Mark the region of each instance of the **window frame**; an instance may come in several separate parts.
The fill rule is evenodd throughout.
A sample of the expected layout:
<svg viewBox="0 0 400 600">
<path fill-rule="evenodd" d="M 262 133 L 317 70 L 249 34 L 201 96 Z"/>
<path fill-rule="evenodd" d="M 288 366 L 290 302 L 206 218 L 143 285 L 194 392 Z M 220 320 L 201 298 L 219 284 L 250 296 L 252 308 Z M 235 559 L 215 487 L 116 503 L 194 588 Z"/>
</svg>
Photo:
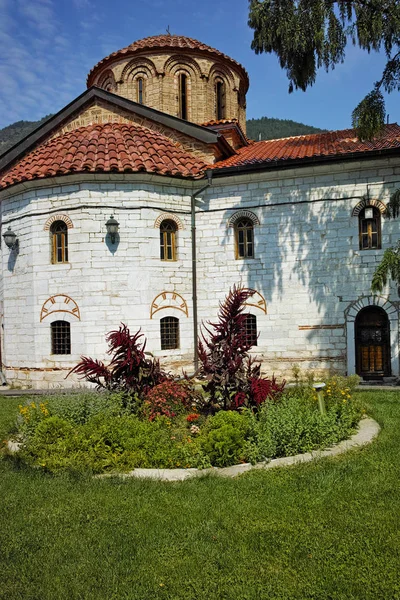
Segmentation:
<svg viewBox="0 0 400 600">
<path fill-rule="evenodd" d="M 242 217 L 234 224 L 235 240 L 235 259 L 239 260 L 242 259 L 252 259 L 255 257 L 254 246 L 254 223 L 248 217 Z"/>
<path fill-rule="evenodd" d="M 51 337 L 51 355 L 56 356 L 67 356 L 71 355 L 71 327 L 69 321 L 61 320 L 52 321 L 50 325 Z M 57 336 L 64 336 L 66 339 L 57 339 Z"/>
<path fill-rule="evenodd" d="M 175 222 L 170 219 L 166 219 L 161 222 L 160 227 L 160 260 L 167 262 L 173 262 L 177 260 L 176 243 L 176 238 L 177 226 Z M 168 256 L 168 252 L 169 248 L 171 250 L 169 258 Z"/>
<path fill-rule="evenodd" d="M 189 77 L 186 73 L 182 72 L 178 74 L 178 116 L 183 120 L 188 120 L 188 87 Z"/>
<path fill-rule="evenodd" d="M 145 81 L 144 77 L 140 75 L 136 79 L 136 80 L 137 102 L 142 105 L 144 105 L 145 93 Z"/>
<path fill-rule="evenodd" d="M 359 250 L 372 250 L 381 249 L 381 214 L 378 208 L 371 206 L 365 206 L 360 212 L 358 216 L 359 226 Z M 373 213 L 373 217 L 370 219 L 365 218 L 365 211 L 370 209 L 372 209 Z M 376 244 L 374 244 L 374 236 L 376 236 Z"/>
<path fill-rule="evenodd" d="M 226 86 L 224 81 L 218 78 L 215 82 L 216 109 L 216 120 L 222 120 L 226 118 Z"/>
<path fill-rule="evenodd" d="M 68 263 L 68 226 L 63 220 L 58 220 L 53 222 L 50 228 L 51 244 L 51 264 L 63 264 Z"/>
<path fill-rule="evenodd" d="M 180 350 L 180 322 L 178 318 L 171 315 L 169 315 L 160 319 L 160 340 L 161 350 L 165 351 L 168 350 Z"/>
</svg>

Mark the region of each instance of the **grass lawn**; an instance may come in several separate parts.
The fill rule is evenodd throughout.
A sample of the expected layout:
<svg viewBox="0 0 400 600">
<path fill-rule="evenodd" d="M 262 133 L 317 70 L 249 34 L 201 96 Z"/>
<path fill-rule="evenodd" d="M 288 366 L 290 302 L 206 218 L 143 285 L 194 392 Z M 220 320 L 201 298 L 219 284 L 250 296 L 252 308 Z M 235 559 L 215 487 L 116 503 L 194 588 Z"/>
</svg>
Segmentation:
<svg viewBox="0 0 400 600">
<path fill-rule="evenodd" d="M 359 392 L 369 407 L 368 412 L 383 426 L 380 435 L 371 445 L 336 458 L 279 470 L 251 472 L 236 479 L 210 477 L 179 483 L 162 483 L 132 480 L 54 477 L 4 461 L 0 462 L 0 598 L 6 600 L 123 599 L 292 600 L 337 600 L 341 599 L 380 600 L 400 599 L 400 391 Z M 19 399 L 0 397 L 0 434 L 4 437 L 16 415 Z"/>
</svg>

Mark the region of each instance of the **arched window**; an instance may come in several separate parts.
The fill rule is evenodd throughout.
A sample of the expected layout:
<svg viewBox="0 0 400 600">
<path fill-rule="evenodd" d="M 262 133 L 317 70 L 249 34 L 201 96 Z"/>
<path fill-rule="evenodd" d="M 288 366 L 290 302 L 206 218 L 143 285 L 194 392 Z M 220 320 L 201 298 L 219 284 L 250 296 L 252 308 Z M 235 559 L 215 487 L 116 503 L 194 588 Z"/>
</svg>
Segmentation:
<svg viewBox="0 0 400 600">
<path fill-rule="evenodd" d="M 368 206 L 359 212 L 359 246 L 361 250 L 366 249 L 377 249 L 381 248 L 381 215 L 379 210 L 376 207 Z"/>
<path fill-rule="evenodd" d="M 51 241 L 51 245 L 52 263 L 64 263 L 68 262 L 68 229 L 67 224 L 63 221 L 56 221 L 50 226 Z"/>
<path fill-rule="evenodd" d="M 164 350 L 174 349 L 178 349 L 180 344 L 179 337 L 179 319 L 175 317 L 169 317 L 165 317 L 160 320 L 161 349 Z"/>
<path fill-rule="evenodd" d="M 71 354 L 71 344 L 70 327 L 70 323 L 65 321 L 55 321 L 51 323 L 51 353 L 59 355 L 67 355 Z"/>
<path fill-rule="evenodd" d="M 223 81 L 219 80 L 215 84 L 216 102 L 216 120 L 220 120 L 225 118 L 225 108 L 226 102 L 225 85 Z"/>
<path fill-rule="evenodd" d="M 174 221 L 168 220 L 164 220 L 160 226 L 160 256 L 161 260 L 170 261 L 176 261 L 176 233 L 177 227 Z"/>
<path fill-rule="evenodd" d="M 254 230 L 253 223 L 250 219 L 246 218 L 242 218 L 235 223 L 235 250 L 237 259 L 242 258 L 254 258 Z"/>
<path fill-rule="evenodd" d="M 257 332 L 257 320 L 255 315 L 251 314 L 246 314 L 245 317 L 244 324 L 246 335 L 247 341 L 250 346 L 257 346 L 258 333 Z"/>
<path fill-rule="evenodd" d="M 136 81 L 137 89 L 137 102 L 140 104 L 144 104 L 145 84 L 145 82 L 143 77 L 139 77 Z"/>
<path fill-rule="evenodd" d="M 188 78 L 186 74 L 182 73 L 179 76 L 179 90 L 178 94 L 179 106 L 179 114 L 178 116 L 182 119 L 187 120 L 188 116 Z"/>
</svg>

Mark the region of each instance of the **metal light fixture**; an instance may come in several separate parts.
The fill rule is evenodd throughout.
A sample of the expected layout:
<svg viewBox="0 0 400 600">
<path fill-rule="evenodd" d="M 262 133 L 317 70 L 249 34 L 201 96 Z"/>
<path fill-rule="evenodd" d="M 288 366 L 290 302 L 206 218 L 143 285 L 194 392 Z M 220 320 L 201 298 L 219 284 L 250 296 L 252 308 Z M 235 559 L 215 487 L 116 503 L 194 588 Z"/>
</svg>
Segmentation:
<svg viewBox="0 0 400 600">
<path fill-rule="evenodd" d="M 3 233 L 3 238 L 5 242 L 6 246 L 12 250 L 18 247 L 18 240 L 16 234 L 12 231 L 10 225 L 4 234 Z"/>
<path fill-rule="evenodd" d="M 116 236 L 118 232 L 119 224 L 112 214 L 109 219 L 106 223 L 107 232 L 110 237 L 112 245 L 113 243 L 114 245 L 116 238 Z"/>
</svg>

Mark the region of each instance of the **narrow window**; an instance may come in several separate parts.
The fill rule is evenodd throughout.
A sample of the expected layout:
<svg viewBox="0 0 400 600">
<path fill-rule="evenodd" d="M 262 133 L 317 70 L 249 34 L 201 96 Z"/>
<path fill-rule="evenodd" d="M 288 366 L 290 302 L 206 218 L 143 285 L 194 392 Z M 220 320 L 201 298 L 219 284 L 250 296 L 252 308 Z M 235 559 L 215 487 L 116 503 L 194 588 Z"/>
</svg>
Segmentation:
<svg viewBox="0 0 400 600">
<path fill-rule="evenodd" d="M 166 220 L 161 223 L 160 230 L 160 256 L 161 260 L 170 261 L 176 261 L 176 224 L 172 221 Z"/>
<path fill-rule="evenodd" d="M 68 228 L 66 224 L 62 221 L 55 221 L 51 226 L 50 231 L 51 235 L 52 249 L 52 263 L 64 263 L 68 262 Z"/>
<path fill-rule="evenodd" d="M 188 115 L 187 108 L 187 74 L 180 74 L 179 77 L 179 117 L 182 119 L 187 120 Z"/>
<path fill-rule="evenodd" d="M 368 249 L 377 249 L 381 248 L 381 218 L 380 211 L 374 207 L 365 207 L 359 214 L 359 241 L 361 250 Z"/>
<path fill-rule="evenodd" d="M 246 336 L 247 341 L 250 346 L 257 346 L 257 340 L 258 336 L 257 331 L 257 320 L 255 315 L 251 314 L 246 314 L 245 317 L 244 324 Z"/>
<path fill-rule="evenodd" d="M 254 258 L 254 230 L 252 220 L 245 218 L 238 220 L 235 226 L 236 257 L 237 258 Z"/>
<path fill-rule="evenodd" d="M 70 327 L 70 323 L 65 321 L 56 321 L 51 323 L 51 350 L 52 354 L 63 355 L 67 355 L 71 354 L 71 344 Z"/>
<path fill-rule="evenodd" d="M 175 317 L 165 317 L 160 320 L 161 347 L 162 350 L 175 349 L 179 349 L 179 319 Z"/>
<path fill-rule="evenodd" d="M 216 84 L 216 120 L 220 120 L 225 118 L 225 84 L 221 81 L 217 81 Z"/>
<path fill-rule="evenodd" d="M 144 104 L 144 79 L 141 77 L 140 76 L 137 80 L 137 95 L 138 103 L 140 104 Z"/>
</svg>

